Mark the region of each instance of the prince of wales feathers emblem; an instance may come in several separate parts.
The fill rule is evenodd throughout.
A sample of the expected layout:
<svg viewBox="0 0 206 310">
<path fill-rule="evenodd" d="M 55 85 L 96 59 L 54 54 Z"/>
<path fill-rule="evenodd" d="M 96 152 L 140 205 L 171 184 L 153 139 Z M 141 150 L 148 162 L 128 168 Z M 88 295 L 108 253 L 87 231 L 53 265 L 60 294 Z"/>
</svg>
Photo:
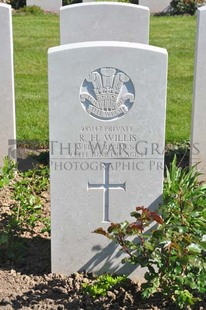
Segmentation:
<svg viewBox="0 0 206 310">
<path fill-rule="evenodd" d="M 83 106 L 86 111 L 92 116 L 100 120 L 112 120 L 117 119 L 121 117 L 127 113 L 131 108 L 134 102 L 135 96 L 135 92 L 133 84 L 130 78 L 124 73 L 118 69 L 105 67 L 96 70 L 90 73 L 88 77 L 86 78 L 82 84 L 80 92 L 80 99 Z"/>
</svg>

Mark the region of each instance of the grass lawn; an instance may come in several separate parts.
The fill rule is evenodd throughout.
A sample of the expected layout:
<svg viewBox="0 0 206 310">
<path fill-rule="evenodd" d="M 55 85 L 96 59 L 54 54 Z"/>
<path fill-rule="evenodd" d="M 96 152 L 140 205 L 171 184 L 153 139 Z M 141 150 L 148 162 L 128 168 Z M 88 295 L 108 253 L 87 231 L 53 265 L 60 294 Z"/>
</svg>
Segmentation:
<svg viewBox="0 0 206 310">
<path fill-rule="evenodd" d="M 27 140 L 48 141 L 48 101 L 47 78 L 47 51 L 49 47 L 59 45 L 59 16 L 47 14 L 42 16 L 27 16 L 13 15 L 14 48 L 15 76 L 16 105 L 17 123 L 17 136 L 19 140 Z M 167 107 L 167 119 L 166 142 L 182 142 L 189 139 L 190 133 L 192 90 L 194 63 L 195 29 L 195 24 L 196 18 L 189 16 L 167 17 L 151 17 L 150 34 L 150 44 L 166 48 L 169 54 L 168 94 Z"/>
<path fill-rule="evenodd" d="M 195 38 L 196 26 L 196 17 L 186 16 L 172 16 L 170 17 L 155 17 L 151 18 L 150 44 L 165 48 L 168 50 L 169 60 L 168 83 L 167 110 L 167 116 L 166 139 L 167 142 L 182 142 L 190 138 L 191 116 L 193 83 L 194 65 Z"/>
<path fill-rule="evenodd" d="M 31 16 L 21 16 L 13 15 L 13 22 L 14 46 L 15 78 L 16 105 L 17 125 L 17 138 L 20 140 L 29 140 L 48 141 L 48 95 L 47 72 L 47 51 L 49 47 L 59 45 L 59 17 L 55 15 Z"/>
</svg>

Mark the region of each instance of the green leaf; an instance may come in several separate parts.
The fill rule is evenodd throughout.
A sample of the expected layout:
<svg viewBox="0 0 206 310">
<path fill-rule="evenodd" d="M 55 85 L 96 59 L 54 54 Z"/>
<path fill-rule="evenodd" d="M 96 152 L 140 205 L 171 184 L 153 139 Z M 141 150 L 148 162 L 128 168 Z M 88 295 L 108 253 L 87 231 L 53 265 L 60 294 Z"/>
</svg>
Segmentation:
<svg viewBox="0 0 206 310">
<path fill-rule="evenodd" d="M 121 223 L 121 228 L 122 230 L 126 228 L 127 228 L 128 224 L 129 225 L 128 221 L 125 221 Z"/>
<path fill-rule="evenodd" d="M 201 252 L 201 247 L 198 245 L 193 243 L 191 244 L 187 247 L 187 249 L 189 254 L 200 254 Z"/>
<path fill-rule="evenodd" d="M 145 241 L 144 243 L 144 247 L 148 249 L 149 250 L 153 251 L 154 249 L 153 245 L 149 242 Z"/>
<path fill-rule="evenodd" d="M 117 223 L 111 223 L 111 224 L 108 228 L 108 230 L 107 228 L 108 233 L 118 233 L 121 227 L 121 224 Z"/>
<path fill-rule="evenodd" d="M 95 233 L 103 235 L 107 237 L 108 237 L 108 233 L 102 228 L 98 228 L 92 232 Z"/>
<path fill-rule="evenodd" d="M 135 217 L 137 219 L 141 219 L 141 214 L 138 212 L 134 211 L 130 213 L 131 217 Z"/>
<path fill-rule="evenodd" d="M 174 270 L 175 274 L 181 274 L 182 272 L 182 267 L 180 266 L 176 266 Z"/>
<path fill-rule="evenodd" d="M 7 243 L 9 238 L 8 239 L 8 234 L 4 233 L 0 235 L 0 246 L 2 244 L 6 244 Z"/>
<path fill-rule="evenodd" d="M 201 242 L 205 242 L 206 244 L 206 235 L 203 235 L 201 241 Z"/>
</svg>

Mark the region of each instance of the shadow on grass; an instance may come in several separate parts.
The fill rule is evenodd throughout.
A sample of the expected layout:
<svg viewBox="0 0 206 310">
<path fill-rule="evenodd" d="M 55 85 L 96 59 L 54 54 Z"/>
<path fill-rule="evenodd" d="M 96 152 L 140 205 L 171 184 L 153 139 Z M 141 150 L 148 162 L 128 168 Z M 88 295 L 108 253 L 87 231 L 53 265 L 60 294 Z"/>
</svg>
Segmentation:
<svg viewBox="0 0 206 310">
<path fill-rule="evenodd" d="M 35 168 L 38 164 L 41 164 L 47 166 L 49 165 L 49 151 L 45 151 L 31 152 L 27 149 L 20 149 L 22 150 L 18 150 L 17 161 L 18 166 L 18 170 L 23 172 L 24 171 Z"/>
<path fill-rule="evenodd" d="M 189 162 L 190 148 L 189 143 L 186 143 L 182 144 L 168 145 L 166 146 L 165 155 L 165 168 L 168 167 L 168 169 L 173 160 L 175 155 L 177 158 L 177 166 L 184 168 L 190 167 L 189 166 Z"/>
</svg>

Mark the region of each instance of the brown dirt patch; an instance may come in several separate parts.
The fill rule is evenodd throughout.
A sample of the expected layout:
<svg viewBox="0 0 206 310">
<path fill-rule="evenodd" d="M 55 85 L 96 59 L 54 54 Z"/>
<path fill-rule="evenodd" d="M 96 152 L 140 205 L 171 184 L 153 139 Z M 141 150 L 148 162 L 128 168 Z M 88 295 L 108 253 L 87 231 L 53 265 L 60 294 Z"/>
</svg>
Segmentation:
<svg viewBox="0 0 206 310">
<path fill-rule="evenodd" d="M 141 298 L 138 284 L 129 280 L 123 286 L 118 286 L 110 291 L 108 291 L 106 296 L 94 299 L 90 296 L 82 291 L 81 284 L 87 282 L 92 282 L 94 278 L 92 274 L 77 273 L 69 276 L 51 274 L 50 267 L 50 238 L 48 233 L 41 233 L 41 225 L 39 224 L 34 233 L 27 232 L 22 235 L 16 243 L 23 244 L 23 256 L 16 259 L 0 259 L 0 309 L 4 310 L 17 309 L 44 309 L 61 310 L 65 309 L 78 310 L 99 310 L 103 309 L 132 310 L 138 310 L 142 309 L 153 310 L 176 309 L 175 306 L 164 300 L 160 293 L 146 301 Z M 0 191 L 0 228 L 1 230 L 5 222 L 6 218 L 10 216 L 13 203 L 11 196 L 11 189 L 9 186 Z M 45 192 L 40 195 L 43 202 L 45 215 L 49 216 L 50 209 L 49 206 L 50 203 L 49 192 Z M 206 310 L 206 301 L 193 308 L 195 310 Z M 27 157 L 26 167 L 32 166 Z M 25 168 L 21 160 L 21 166 Z"/>
</svg>

